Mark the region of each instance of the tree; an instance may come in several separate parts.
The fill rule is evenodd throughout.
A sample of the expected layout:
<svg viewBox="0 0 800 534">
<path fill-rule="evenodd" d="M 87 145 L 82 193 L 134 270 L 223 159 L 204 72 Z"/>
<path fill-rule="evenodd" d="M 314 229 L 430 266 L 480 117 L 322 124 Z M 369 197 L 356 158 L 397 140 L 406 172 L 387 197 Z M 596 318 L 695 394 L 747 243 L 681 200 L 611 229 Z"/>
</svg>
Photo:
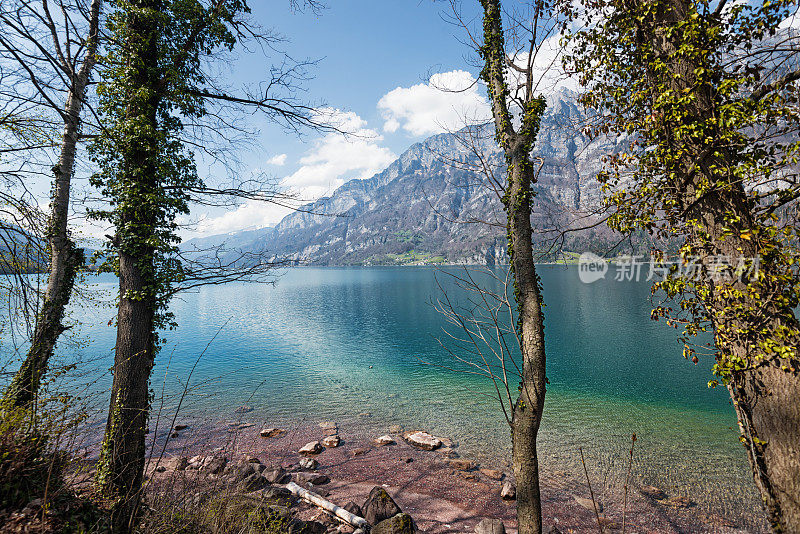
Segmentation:
<svg viewBox="0 0 800 534">
<path fill-rule="evenodd" d="M 47 285 L 36 315 L 35 325 L 26 357 L 3 396 L 2 404 L 5 409 L 26 407 L 34 400 L 59 336 L 65 331 L 64 312 L 69 301 L 78 270 L 84 265 L 84 255 L 68 234 L 71 180 L 73 176 L 87 88 L 96 63 L 102 0 L 93 0 L 87 5 L 82 0 L 71 4 L 57 3 L 64 18 L 60 26 L 50 14 L 50 2 L 43 0 L 39 8 L 25 0 L 18 0 L 12 4 L 5 4 L 0 12 L 0 23 L 4 29 L 0 39 L 0 55 L 15 66 L 15 70 L 28 82 L 33 94 L 29 96 L 17 93 L 11 100 L 24 107 L 27 102 L 48 108 L 56 114 L 64 129 L 58 142 L 60 151 L 57 163 L 52 168 L 53 180 L 50 210 L 44 234 L 49 260 Z M 86 34 L 82 36 L 73 34 L 80 25 L 81 17 L 86 17 Z M 58 105 L 57 97 L 65 96 L 63 108 Z"/>
<path fill-rule="evenodd" d="M 517 66 L 518 57 L 508 58 L 506 49 L 500 0 L 481 0 L 483 11 L 483 43 L 478 50 L 484 63 L 481 78 L 487 86 L 493 116 L 497 142 L 504 152 L 507 166 L 506 183 L 502 199 L 507 219 L 508 255 L 510 260 L 517 314 L 516 328 L 521 354 L 519 395 L 513 405 L 510 418 L 512 438 L 512 459 L 517 488 L 517 507 L 518 527 L 521 534 L 539 533 L 542 529 L 541 502 L 536 441 L 543 411 L 546 391 L 544 329 L 540 282 L 534 263 L 531 217 L 533 190 L 537 172 L 530 158 L 545 107 L 545 98 L 535 93 L 534 66 L 536 48 L 542 36 L 537 33 L 547 8 L 544 2 L 535 2 L 532 14 L 530 47 L 523 67 Z M 507 79 L 507 69 L 510 64 L 522 78 L 521 86 L 511 93 Z M 512 110 L 519 109 L 519 127 L 513 125 Z"/>
<path fill-rule="evenodd" d="M 777 532 L 800 532 L 800 369 L 798 352 L 800 326 L 794 312 L 800 300 L 797 209 L 800 109 L 799 102 L 798 31 L 778 26 L 797 9 L 797 3 L 783 0 L 753 4 L 680 0 L 605 0 L 583 3 L 585 14 L 567 4 L 566 11 L 589 25 L 575 34 L 570 64 L 587 88 L 582 102 L 601 113 L 600 130 L 634 135 L 628 152 L 610 158 L 604 179 L 616 212 L 610 223 L 622 232 L 643 229 L 657 235 L 683 237 L 679 260 L 665 279 L 654 286 L 677 303 L 657 307 L 652 315 L 682 326 L 687 356 L 697 362 L 698 347 L 690 339 L 697 333 L 712 329 L 715 381 L 728 387 L 738 419 L 741 437 L 772 528 Z M 691 276 L 684 264 L 696 266 Z"/>
<path fill-rule="evenodd" d="M 273 81 L 263 95 L 234 95 L 217 91 L 203 68 L 211 55 L 221 50 L 231 51 L 241 38 L 262 39 L 244 19 L 250 10 L 242 0 L 215 0 L 207 4 L 197 0 L 116 0 L 107 20 L 111 39 L 98 92 L 103 129 L 91 148 L 92 158 L 100 170 L 91 180 L 108 201 L 108 208 L 93 210 L 92 216 L 112 223 L 115 232 L 109 239 L 105 269 L 115 272 L 119 278 L 117 337 L 109 413 L 96 476 L 97 491 L 113 499 L 111 520 L 115 532 L 129 532 L 135 524 L 143 482 L 145 451 L 145 432 L 150 407 L 149 380 L 160 343 L 159 331 L 175 324 L 168 310 L 168 299 L 190 274 L 181 259 L 176 217 L 187 212 L 196 195 L 260 198 L 257 190 L 207 188 L 196 172 L 193 154 L 181 136 L 186 123 L 206 117 L 211 102 L 253 107 L 291 129 L 323 126 L 315 109 L 274 93 L 279 89 L 291 89 L 292 71 L 273 71 Z M 209 276 L 201 267 L 198 278 Z"/>
</svg>

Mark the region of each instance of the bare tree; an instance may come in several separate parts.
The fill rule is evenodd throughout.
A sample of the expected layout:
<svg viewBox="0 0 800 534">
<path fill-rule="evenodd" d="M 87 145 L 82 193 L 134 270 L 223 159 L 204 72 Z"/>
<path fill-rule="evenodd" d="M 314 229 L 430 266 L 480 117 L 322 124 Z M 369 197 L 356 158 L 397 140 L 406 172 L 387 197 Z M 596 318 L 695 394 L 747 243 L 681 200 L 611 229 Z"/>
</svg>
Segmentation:
<svg viewBox="0 0 800 534">
<path fill-rule="evenodd" d="M 70 298 L 77 273 L 84 263 L 83 253 L 71 238 L 68 231 L 71 180 L 73 176 L 87 88 L 97 59 L 102 0 L 59 2 L 55 4 L 46 0 L 37 5 L 28 0 L 4 3 L 0 16 L 3 31 L 0 35 L 0 53 L 3 61 L 13 64 L 18 74 L 26 79 L 30 94 L 4 95 L 23 105 L 43 106 L 55 113 L 64 128 L 58 143 L 60 150 L 57 163 L 52 168 L 53 182 L 50 212 L 44 233 L 49 257 L 48 280 L 37 316 L 28 354 L 3 397 L 3 405 L 7 408 L 26 406 L 33 401 L 58 339 L 65 329 L 64 312 Z M 50 6 L 59 8 L 61 19 L 57 22 L 51 14 Z M 78 28 L 84 28 L 84 34 L 80 34 Z"/>
</svg>

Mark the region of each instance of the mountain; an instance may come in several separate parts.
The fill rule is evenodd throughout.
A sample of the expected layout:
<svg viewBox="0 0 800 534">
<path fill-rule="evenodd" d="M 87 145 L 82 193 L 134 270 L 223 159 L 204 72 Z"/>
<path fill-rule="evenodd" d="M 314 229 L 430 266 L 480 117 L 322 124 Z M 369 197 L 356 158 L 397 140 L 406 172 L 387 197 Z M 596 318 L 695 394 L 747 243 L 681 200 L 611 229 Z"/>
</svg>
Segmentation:
<svg viewBox="0 0 800 534">
<path fill-rule="evenodd" d="M 249 251 L 267 251 L 272 257 L 323 265 L 349 265 L 438 262 L 492 264 L 505 261 L 505 216 L 501 204 L 482 169 L 489 169 L 497 179 L 504 180 L 504 159 L 493 138 L 493 127 L 487 125 L 431 137 L 411 147 L 383 171 L 368 179 L 348 181 L 328 197 L 322 198 L 287 216 L 273 228 L 236 233 L 225 236 L 226 247 Z M 563 90 L 548 99 L 548 105 L 532 157 L 540 169 L 533 225 L 540 230 L 537 239 L 544 249 L 554 234 L 547 229 L 573 226 L 578 218 L 595 207 L 600 197 L 600 187 L 595 178 L 601 167 L 602 155 L 618 150 L 618 141 L 602 136 L 590 139 L 581 132 L 588 119 L 578 106 L 575 93 Z M 582 251 L 595 242 L 606 240 L 610 233 L 604 226 L 591 230 L 568 235 L 566 245 Z M 210 242 L 222 242 L 221 237 L 204 238 Z"/>
</svg>

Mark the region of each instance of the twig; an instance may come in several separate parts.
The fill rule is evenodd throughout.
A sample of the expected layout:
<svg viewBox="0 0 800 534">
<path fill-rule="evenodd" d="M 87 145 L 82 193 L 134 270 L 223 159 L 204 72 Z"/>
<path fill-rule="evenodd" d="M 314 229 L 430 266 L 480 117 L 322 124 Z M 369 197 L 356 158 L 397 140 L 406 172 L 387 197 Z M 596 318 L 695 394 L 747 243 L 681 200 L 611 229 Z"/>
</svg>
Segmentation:
<svg viewBox="0 0 800 534">
<path fill-rule="evenodd" d="M 624 487 L 623 514 L 622 512 L 622 529 L 621 534 L 625 534 L 626 522 L 627 501 L 628 495 L 628 486 L 629 480 L 633 459 L 634 448 L 635 442 L 637 438 L 635 433 L 633 432 L 631 445 L 629 453 L 629 463 L 626 475 Z"/>
<path fill-rule="evenodd" d="M 597 505 L 592 488 L 582 448 L 583 447 L 579 447 L 579 450 L 583 467 L 588 485 L 593 506 L 597 521 L 598 527 L 600 534 L 603 534 L 603 529 L 599 514 Z"/>
</svg>

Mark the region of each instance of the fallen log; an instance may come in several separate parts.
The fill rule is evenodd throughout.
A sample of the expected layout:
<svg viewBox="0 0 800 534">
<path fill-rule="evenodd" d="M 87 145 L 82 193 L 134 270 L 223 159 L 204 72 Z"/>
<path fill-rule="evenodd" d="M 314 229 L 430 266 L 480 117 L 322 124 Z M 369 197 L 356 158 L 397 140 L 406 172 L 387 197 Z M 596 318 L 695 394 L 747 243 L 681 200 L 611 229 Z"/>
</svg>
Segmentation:
<svg viewBox="0 0 800 534">
<path fill-rule="evenodd" d="M 360 528 L 369 531 L 370 525 L 364 518 L 355 515 L 323 498 L 322 496 L 303 488 L 291 481 L 285 488 L 300 498 L 333 514 L 338 519 L 356 528 Z"/>
</svg>

